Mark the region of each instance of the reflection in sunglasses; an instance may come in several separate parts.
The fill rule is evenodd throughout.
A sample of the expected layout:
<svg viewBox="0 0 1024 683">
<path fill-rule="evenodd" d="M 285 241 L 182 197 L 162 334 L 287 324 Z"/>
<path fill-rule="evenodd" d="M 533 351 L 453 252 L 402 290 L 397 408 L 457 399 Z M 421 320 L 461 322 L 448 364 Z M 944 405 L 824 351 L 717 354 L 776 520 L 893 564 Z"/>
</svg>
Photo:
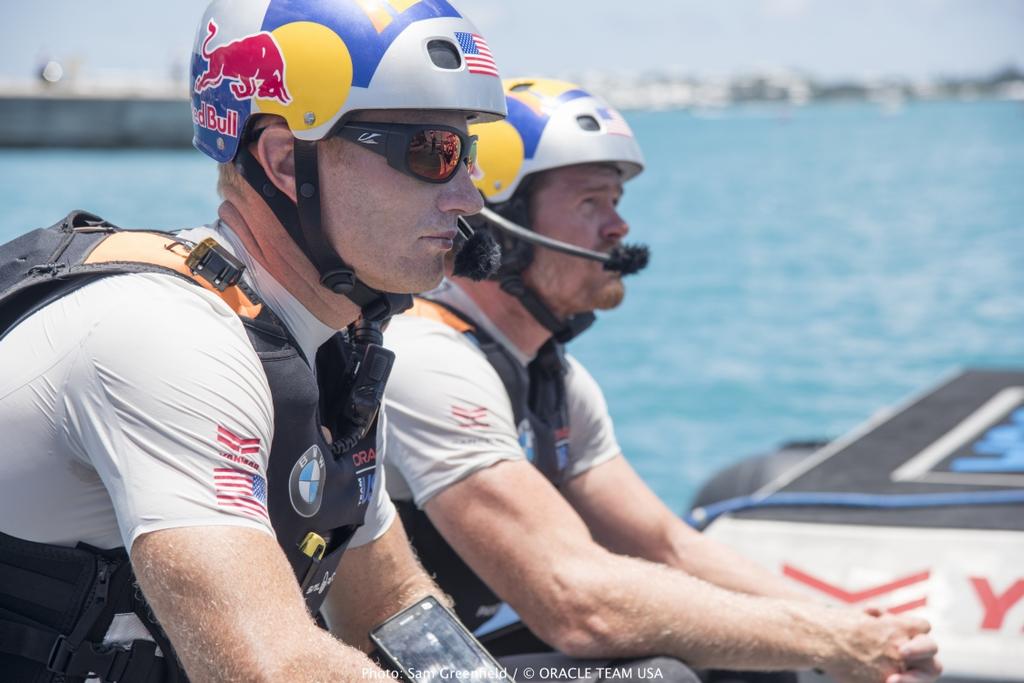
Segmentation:
<svg viewBox="0 0 1024 683">
<path fill-rule="evenodd" d="M 475 136 L 467 136 L 455 129 L 444 126 L 435 127 L 413 124 L 360 122 L 342 125 L 335 134 L 354 143 L 363 145 L 365 149 L 386 157 L 389 165 L 406 174 L 429 182 L 440 183 L 449 182 L 457 173 L 459 165 L 464 162 L 471 173 L 474 169 L 477 153 Z M 392 144 L 400 140 L 400 145 Z M 404 146 L 404 155 L 400 152 Z"/>
<path fill-rule="evenodd" d="M 408 160 L 411 168 L 417 173 L 432 179 L 439 179 L 451 177 L 457 169 L 461 153 L 461 141 L 457 135 L 446 131 L 422 131 L 411 140 L 408 149 Z"/>
</svg>

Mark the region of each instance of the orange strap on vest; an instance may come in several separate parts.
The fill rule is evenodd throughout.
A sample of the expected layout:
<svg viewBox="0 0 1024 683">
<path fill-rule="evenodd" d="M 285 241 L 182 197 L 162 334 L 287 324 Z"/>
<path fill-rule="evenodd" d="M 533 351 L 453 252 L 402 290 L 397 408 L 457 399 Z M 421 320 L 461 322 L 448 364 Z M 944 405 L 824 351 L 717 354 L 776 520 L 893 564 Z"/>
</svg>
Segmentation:
<svg viewBox="0 0 1024 683">
<path fill-rule="evenodd" d="M 256 303 L 237 285 L 232 285 L 221 292 L 205 279 L 195 275 L 185 262 L 190 252 L 188 246 L 165 234 L 137 231 L 115 232 L 98 244 L 83 262 L 88 265 L 108 263 L 139 263 L 158 266 L 172 270 L 188 278 L 219 297 L 239 316 L 252 319 L 256 318 L 262 310 L 262 304 Z"/>
<path fill-rule="evenodd" d="M 403 314 L 441 322 L 461 333 L 474 330 L 473 326 L 443 306 L 430 300 L 414 296 L 414 305 Z"/>
</svg>

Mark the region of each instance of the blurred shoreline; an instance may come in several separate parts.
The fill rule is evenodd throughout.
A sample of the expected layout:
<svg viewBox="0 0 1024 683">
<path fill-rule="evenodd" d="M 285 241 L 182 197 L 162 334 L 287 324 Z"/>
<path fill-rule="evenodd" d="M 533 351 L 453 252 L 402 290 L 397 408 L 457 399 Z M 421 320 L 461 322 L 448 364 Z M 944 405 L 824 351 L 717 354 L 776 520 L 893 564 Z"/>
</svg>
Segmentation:
<svg viewBox="0 0 1024 683">
<path fill-rule="evenodd" d="M 66 78 L 61 64 L 51 62 L 41 69 L 38 80 L 0 81 L 0 122 L 0 147 L 173 148 L 190 146 L 192 133 L 188 82 L 183 79 L 158 78 L 144 73 L 124 73 L 101 79 Z M 587 72 L 568 76 L 588 90 L 602 95 L 613 105 L 626 111 L 692 110 L 699 113 L 748 104 L 765 104 L 793 108 L 821 102 L 865 102 L 875 104 L 888 113 L 898 113 L 906 104 L 919 101 L 964 101 L 995 100 L 1024 102 L 1024 72 L 1012 65 L 987 75 L 975 77 L 920 79 L 881 78 L 856 81 L 821 81 L 795 71 L 778 70 L 727 77 L 702 77 L 666 72 L 644 74 Z"/>
<path fill-rule="evenodd" d="M 987 75 L 956 78 L 913 79 L 893 77 L 835 81 L 821 80 L 797 71 L 777 70 L 723 77 L 697 77 L 679 73 L 619 74 L 581 73 L 569 78 L 582 84 L 585 88 L 601 94 L 614 105 L 625 110 L 652 110 L 727 107 L 734 104 L 755 103 L 771 103 L 800 106 L 814 102 L 843 101 L 863 101 L 881 104 L 900 104 L 913 101 L 945 101 L 952 100 L 973 101 L 981 99 L 1024 101 L 1024 72 L 1013 65 Z"/>
</svg>

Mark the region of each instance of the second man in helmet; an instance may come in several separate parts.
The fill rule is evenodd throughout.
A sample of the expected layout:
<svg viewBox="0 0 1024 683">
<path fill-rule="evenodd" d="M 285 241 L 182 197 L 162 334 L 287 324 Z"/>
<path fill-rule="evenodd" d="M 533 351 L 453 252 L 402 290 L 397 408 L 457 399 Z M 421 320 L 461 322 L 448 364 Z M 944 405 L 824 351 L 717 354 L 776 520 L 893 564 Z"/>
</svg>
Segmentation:
<svg viewBox="0 0 1024 683">
<path fill-rule="evenodd" d="M 572 657 L 610 659 L 667 655 L 699 667 L 767 671 L 821 667 L 840 681 L 906 683 L 933 679 L 938 672 L 927 623 L 919 619 L 873 615 L 811 603 L 797 596 L 777 577 L 689 528 L 649 490 L 622 455 L 600 387 L 563 345 L 593 322 L 593 311 L 616 307 L 625 296 L 621 275 L 644 267 L 647 250 L 623 244 L 629 228 L 617 209 L 624 183 L 641 171 L 644 159 L 628 125 L 615 109 L 573 84 L 541 79 L 505 81 L 509 119 L 473 127 L 481 148 L 475 181 L 489 203 L 482 217 L 504 244 L 502 267 L 494 280 L 480 283 L 454 277 L 393 322 L 386 341 L 399 355 L 388 391 L 389 438 L 388 486 L 422 562 L 454 600 L 462 620 L 476 628 L 496 614 L 503 600 L 514 608 L 530 631 L 490 641 L 496 651 L 513 652 L 548 646 Z"/>
</svg>

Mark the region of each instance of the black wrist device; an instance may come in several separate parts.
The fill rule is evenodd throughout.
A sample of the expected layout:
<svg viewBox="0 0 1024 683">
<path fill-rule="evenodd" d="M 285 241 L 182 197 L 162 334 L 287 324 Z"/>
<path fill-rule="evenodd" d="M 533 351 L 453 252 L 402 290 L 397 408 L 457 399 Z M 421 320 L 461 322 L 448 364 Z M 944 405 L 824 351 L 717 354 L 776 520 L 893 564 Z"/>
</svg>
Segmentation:
<svg viewBox="0 0 1024 683">
<path fill-rule="evenodd" d="M 449 610 L 432 597 L 428 596 L 382 623 L 371 631 L 370 640 L 376 647 L 382 659 L 399 671 L 409 683 L 442 683 L 447 680 L 456 683 L 491 683 L 512 681 L 503 668 Z"/>
</svg>

